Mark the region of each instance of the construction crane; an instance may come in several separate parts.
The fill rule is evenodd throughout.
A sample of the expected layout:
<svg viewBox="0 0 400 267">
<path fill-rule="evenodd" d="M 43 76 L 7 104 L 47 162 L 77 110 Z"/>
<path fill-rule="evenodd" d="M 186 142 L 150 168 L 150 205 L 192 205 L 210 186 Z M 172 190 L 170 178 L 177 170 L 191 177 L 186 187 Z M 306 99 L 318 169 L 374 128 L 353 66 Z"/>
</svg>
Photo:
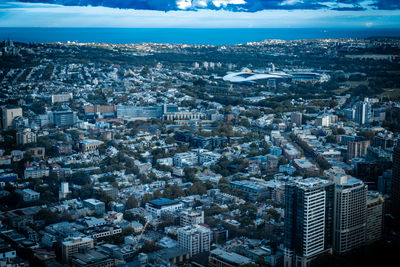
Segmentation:
<svg viewBox="0 0 400 267">
<path fill-rule="evenodd" d="M 141 240 L 142 236 L 146 229 L 150 221 L 150 219 L 147 219 L 147 220 L 140 234 L 138 239 L 136 241 L 136 236 L 132 235 L 133 239 L 134 243 L 135 241 L 136 246 L 134 248 L 136 249 L 139 245 L 139 241 Z M 132 246 L 133 248 L 133 243 Z"/>
</svg>

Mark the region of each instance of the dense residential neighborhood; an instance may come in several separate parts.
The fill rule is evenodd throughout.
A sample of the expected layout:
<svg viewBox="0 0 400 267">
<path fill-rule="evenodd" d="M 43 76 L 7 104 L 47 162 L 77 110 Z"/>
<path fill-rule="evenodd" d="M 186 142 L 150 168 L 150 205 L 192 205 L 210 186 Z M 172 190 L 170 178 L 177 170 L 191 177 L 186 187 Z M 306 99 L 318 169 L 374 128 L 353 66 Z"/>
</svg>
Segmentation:
<svg viewBox="0 0 400 267">
<path fill-rule="evenodd" d="M 0 91 L 1 113 L 0 156 L 0 266 L 325 266 L 347 266 L 364 263 L 393 258 L 399 245 L 400 187 L 400 40 L 387 38 L 331 39 L 290 41 L 272 40 L 228 46 L 142 43 L 134 44 L 69 43 L 29 44 L 6 40 L 0 44 Z"/>
</svg>

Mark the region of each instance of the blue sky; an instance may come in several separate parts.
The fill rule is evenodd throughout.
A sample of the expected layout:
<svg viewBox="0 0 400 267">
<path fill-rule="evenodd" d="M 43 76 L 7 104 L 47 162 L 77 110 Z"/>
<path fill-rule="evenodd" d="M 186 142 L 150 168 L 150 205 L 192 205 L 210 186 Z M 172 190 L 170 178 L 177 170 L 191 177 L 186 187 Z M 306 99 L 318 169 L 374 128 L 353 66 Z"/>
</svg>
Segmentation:
<svg viewBox="0 0 400 267">
<path fill-rule="evenodd" d="M 0 0 L 0 27 L 97 27 L 170 28 L 272 28 L 295 28 L 299 27 L 320 28 L 350 28 L 370 27 L 379 28 L 400 28 L 400 0 L 36 0 L 4 1 Z"/>
</svg>

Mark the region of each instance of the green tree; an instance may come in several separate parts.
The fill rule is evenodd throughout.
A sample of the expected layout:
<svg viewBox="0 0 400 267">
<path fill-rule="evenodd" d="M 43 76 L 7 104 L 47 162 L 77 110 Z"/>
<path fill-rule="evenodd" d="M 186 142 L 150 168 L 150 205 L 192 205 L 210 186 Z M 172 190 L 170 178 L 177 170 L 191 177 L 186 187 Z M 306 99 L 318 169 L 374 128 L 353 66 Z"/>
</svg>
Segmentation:
<svg viewBox="0 0 400 267">
<path fill-rule="evenodd" d="M 144 207 L 146 203 L 154 199 L 153 195 L 151 194 L 146 193 L 146 194 L 143 195 L 141 202 L 141 206 Z"/>
<path fill-rule="evenodd" d="M 206 188 L 203 184 L 203 183 L 198 181 L 194 183 L 187 189 L 187 194 L 190 195 L 201 195 L 205 193 L 206 192 Z"/>
</svg>

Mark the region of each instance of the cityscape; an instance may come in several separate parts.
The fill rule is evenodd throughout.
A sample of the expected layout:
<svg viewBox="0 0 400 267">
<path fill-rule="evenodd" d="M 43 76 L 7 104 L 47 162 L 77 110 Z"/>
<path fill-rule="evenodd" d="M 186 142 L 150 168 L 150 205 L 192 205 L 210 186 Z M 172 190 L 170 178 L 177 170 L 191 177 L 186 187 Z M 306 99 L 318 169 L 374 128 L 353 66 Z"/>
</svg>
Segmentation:
<svg viewBox="0 0 400 267">
<path fill-rule="evenodd" d="M 39 42 L 5 38 L 0 46 L 0 266 L 90 266 L 95 267 L 172 266 L 249 267 L 274 266 L 281 267 L 342 266 L 393 266 L 400 246 L 400 31 L 396 36 L 263 39 L 233 44 L 215 44 L 206 40 L 190 43 L 166 42 L 88 42 L 80 40 Z M 255 1 L 203 1 L 178 1 L 164 12 L 193 12 L 207 7 L 214 12 L 236 12 L 237 5 L 252 9 Z M 58 8 L 114 8 L 142 10 L 164 10 L 152 1 L 144 7 L 132 0 L 121 6 L 112 2 L 65 3 L 61 1 L 24 1 L 40 7 L 53 4 Z M 378 1 L 376 5 L 379 10 L 399 10 L 399 5 Z"/>
</svg>

